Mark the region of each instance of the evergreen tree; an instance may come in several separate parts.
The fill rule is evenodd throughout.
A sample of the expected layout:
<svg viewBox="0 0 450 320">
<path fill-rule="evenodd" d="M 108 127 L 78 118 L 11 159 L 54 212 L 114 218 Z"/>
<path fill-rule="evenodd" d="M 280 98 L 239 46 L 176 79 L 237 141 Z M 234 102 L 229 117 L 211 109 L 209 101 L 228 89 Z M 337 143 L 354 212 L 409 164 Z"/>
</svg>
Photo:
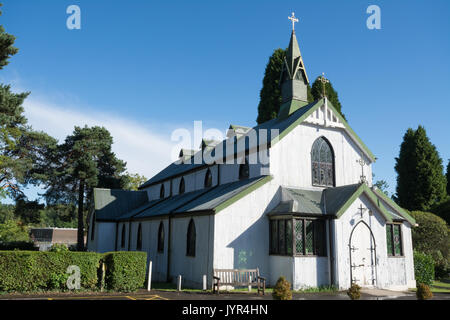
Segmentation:
<svg viewBox="0 0 450 320">
<path fill-rule="evenodd" d="M 15 37 L 13 35 L 6 33 L 4 28 L 1 24 L 0 27 L 0 70 L 9 63 L 8 59 L 12 56 L 16 54 L 19 50 L 17 48 L 13 46 L 15 41 Z M 2 15 L 2 11 L 0 9 L 0 16 Z M 0 8 L 2 6 L 1 2 L 0 4 Z"/>
<path fill-rule="evenodd" d="M 420 126 L 415 130 L 409 128 L 405 134 L 400 149 L 399 157 L 396 160 L 395 168 L 397 175 L 396 200 L 400 206 L 410 210 L 426 211 L 445 198 L 445 188 L 446 184 L 443 169 L 442 161 L 436 148 L 429 140 L 426 134 L 424 127 Z"/>
<path fill-rule="evenodd" d="M 344 115 L 341 110 L 342 107 L 338 97 L 338 94 L 334 89 L 332 85 L 331 81 L 328 82 L 324 84 L 325 88 L 325 93 L 327 97 L 327 98 L 331 103 L 344 119 L 346 119 Z M 323 85 L 321 81 L 320 80 L 321 76 L 317 77 L 313 84 L 311 88 L 311 93 L 313 97 L 313 101 L 316 101 L 322 98 L 323 98 Z"/>
<path fill-rule="evenodd" d="M 281 85 L 280 81 L 284 60 L 286 56 L 286 50 L 279 48 L 273 52 L 266 66 L 265 73 L 263 80 L 263 86 L 260 92 L 260 101 L 258 107 L 258 112 L 257 123 L 260 124 L 269 120 L 276 118 L 278 114 L 282 102 L 281 89 Z M 314 101 L 311 92 L 310 86 L 308 84 L 308 101 L 310 102 Z"/>
<path fill-rule="evenodd" d="M 61 204 L 72 204 L 77 206 L 78 231 L 77 250 L 84 250 L 84 221 L 86 214 L 86 208 L 91 207 L 92 192 L 94 187 L 111 188 L 122 188 L 127 181 L 122 175 L 125 170 L 126 164 L 117 158 L 111 150 L 113 140 L 109 132 L 104 127 L 75 127 L 74 132 L 47 158 L 49 162 L 45 167 L 41 167 L 41 174 L 48 174 L 42 177 L 48 188 L 45 195 L 48 204 L 52 205 Z"/>
</svg>

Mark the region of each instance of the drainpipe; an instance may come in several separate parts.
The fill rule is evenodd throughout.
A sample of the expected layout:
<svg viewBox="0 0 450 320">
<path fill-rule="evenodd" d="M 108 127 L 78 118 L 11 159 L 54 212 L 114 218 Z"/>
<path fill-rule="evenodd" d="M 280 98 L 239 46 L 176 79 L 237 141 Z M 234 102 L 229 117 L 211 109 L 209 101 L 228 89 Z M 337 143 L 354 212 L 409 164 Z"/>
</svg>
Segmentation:
<svg viewBox="0 0 450 320">
<path fill-rule="evenodd" d="M 129 224 L 129 228 L 128 243 L 128 251 L 130 251 L 131 243 L 131 219 L 130 217 Z"/>
<path fill-rule="evenodd" d="M 171 213 L 169 213 L 168 218 L 168 239 L 167 258 L 167 262 L 166 281 L 169 282 L 170 282 L 170 270 L 171 256 L 171 234 L 172 224 Z M 170 192 L 169 197 L 173 196 L 172 195 L 172 180 L 170 180 Z"/>
<path fill-rule="evenodd" d="M 115 241 L 114 251 L 117 251 L 117 247 L 118 235 L 118 226 L 119 222 L 117 220 L 116 225 L 115 240 Z"/>
</svg>

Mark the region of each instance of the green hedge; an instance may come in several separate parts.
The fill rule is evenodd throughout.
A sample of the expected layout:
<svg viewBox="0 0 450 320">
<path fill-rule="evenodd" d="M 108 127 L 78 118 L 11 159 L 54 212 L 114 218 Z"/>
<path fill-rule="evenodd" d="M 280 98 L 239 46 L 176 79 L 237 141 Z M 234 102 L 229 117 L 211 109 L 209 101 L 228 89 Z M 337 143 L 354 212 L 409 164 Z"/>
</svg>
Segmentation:
<svg viewBox="0 0 450 320">
<path fill-rule="evenodd" d="M 98 271 L 102 255 L 97 253 L 75 252 L 56 252 L 22 251 L 0 251 L 0 291 L 7 292 L 23 292 L 67 289 L 66 284 L 69 274 L 66 273 L 68 266 L 75 265 L 80 268 L 81 278 L 81 288 L 86 289 L 96 289 L 98 281 Z"/>
<path fill-rule="evenodd" d="M 134 291 L 144 286 L 146 272 L 147 256 L 146 252 L 124 252 L 109 252 L 104 255 L 104 259 L 106 266 L 106 275 L 105 280 L 107 289 L 115 291 L 123 291 L 127 292 Z"/>
<path fill-rule="evenodd" d="M 434 261 L 431 256 L 424 253 L 418 251 L 414 251 L 414 260 L 415 278 L 417 284 L 422 284 L 431 285 L 435 275 L 434 272 Z"/>
<path fill-rule="evenodd" d="M 67 280 L 70 274 L 66 273 L 68 266 L 75 265 L 80 268 L 81 280 L 81 289 L 90 290 L 95 290 L 99 288 L 101 281 L 101 266 L 104 261 L 106 268 L 106 287 L 111 290 L 118 291 L 134 291 L 144 286 L 146 271 L 147 256 L 145 252 L 113 252 L 102 254 L 91 252 L 82 252 L 62 251 L 52 252 L 30 251 L 0 251 L 0 292 L 31 292 L 53 290 L 67 290 Z"/>
</svg>

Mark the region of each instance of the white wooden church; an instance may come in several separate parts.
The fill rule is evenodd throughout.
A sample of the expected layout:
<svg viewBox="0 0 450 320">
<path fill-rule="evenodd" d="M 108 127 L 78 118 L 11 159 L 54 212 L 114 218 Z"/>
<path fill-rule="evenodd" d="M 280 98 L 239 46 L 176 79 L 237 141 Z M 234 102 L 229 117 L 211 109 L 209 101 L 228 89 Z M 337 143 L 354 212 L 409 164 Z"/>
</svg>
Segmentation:
<svg viewBox="0 0 450 320">
<path fill-rule="evenodd" d="M 280 276 L 285 276 L 295 289 L 333 285 L 346 290 L 353 282 L 362 286 L 399 290 L 415 287 L 411 230 L 415 223 L 414 219 L 380 191 L 372 186 L 372 164 L 377 159 L 326 97 L 312 103 L 307 103 L 307 86 L 309 82 L 295 34 L 293 29 L 282 73 L 282 103 L 278 117 L 252 128 L 231 125 L 225 141 L 204 141 L 199 151 L 181 149 L 179 160 L 169 165 L 141 186 L 139 191 L 94 189 L 94 208 L 89 219 L 88 250 L 101 252 L 127 250 L 146 251 L 152 263 L 153 281 L 174 281 L 180 274 L 186 287 L 202 287 L 202 275 L 207 275 L 208 287 L 212 286 L 213 269 L 259 269 L 261 276 L 266 277 L 268 285 L 274 285 Z M 205 161 L 208 155 L 214 161 Z"/>
</svg>

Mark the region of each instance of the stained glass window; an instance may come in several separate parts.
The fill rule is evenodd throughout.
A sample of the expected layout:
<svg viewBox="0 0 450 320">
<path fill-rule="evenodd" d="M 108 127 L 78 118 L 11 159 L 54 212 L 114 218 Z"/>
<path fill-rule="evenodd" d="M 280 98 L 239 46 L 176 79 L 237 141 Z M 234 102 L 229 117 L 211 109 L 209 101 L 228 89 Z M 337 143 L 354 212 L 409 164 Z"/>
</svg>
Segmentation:
<svg viewBox="0 0 450 320">
<path fill-rule="evenodd" d="M 285 252 L 285 244 L 286 246 L 285 238 L 286 234 L 285 233 L 285 220 L 279 220 L 279 250 L 281 254 L 284 254 Z"/>
<path fill-rule="evenodd" d="M 292 241 L 293 243 L 292 226 L 292 220 L 286 220 L 286 254 L 288 255 L 292 255 L 293 246 Z"/>
<path fill-rule="evenodd" d="M 271 220 L 271 248 L 270 252 L 275 254 L 278 253 L 278 220 Z"/>
<path fill-rule="evenodd" d="M 313 222 L 310 220 L 306 220 L 305 223 L 305 254 L 310 254 L 310 255 L 314 254 L 313 237 Z"/>
<path fill-rule="evenodd" d="M 186 255 L 189 256 L 195 256 L 196 237 L 196 233 L 194 221 L 191 219 L 189 223 L 187 235 L 187 246 Z"/>
<path fill-rule="evenodd" d="M 334 160 L 333 151 L 330 145 L 326 139 L 320 136 L 314 143 L 312 147 L 311 153 L 312 167 L 312 184 L 319 186 L 334 186 Z"/>
<path fill-rule="evenodd" d="M 141 250 L 142 248 L 142 227 L 140 223 L 138 227 L 137 239 L 137 243 L 136 248 L 137 250 Z"/>
<path fill-rule="evenodd" d="M 303 220 L 297 219 L 295 221 L 294 219 L 294 224 L 295 244 L 295 253 L 298 254 L 304 254 L 303 235 Z"/>
<path fill-rule="evenodd" d="M 158 234 L 158 244 L 157 246 L 158 252 L 163 252 L 164 250 L 164 227 L 163 222 L 161 222 L 159 227 Z"/>
<path fill-rule="evenodd" d="M 387 250 L 388 256 L 403 256 L 402 239 L 401 229 L 401 225 L 397 224 L 387 224 L 386 227 L 386 236 Z"/>
</svg>

